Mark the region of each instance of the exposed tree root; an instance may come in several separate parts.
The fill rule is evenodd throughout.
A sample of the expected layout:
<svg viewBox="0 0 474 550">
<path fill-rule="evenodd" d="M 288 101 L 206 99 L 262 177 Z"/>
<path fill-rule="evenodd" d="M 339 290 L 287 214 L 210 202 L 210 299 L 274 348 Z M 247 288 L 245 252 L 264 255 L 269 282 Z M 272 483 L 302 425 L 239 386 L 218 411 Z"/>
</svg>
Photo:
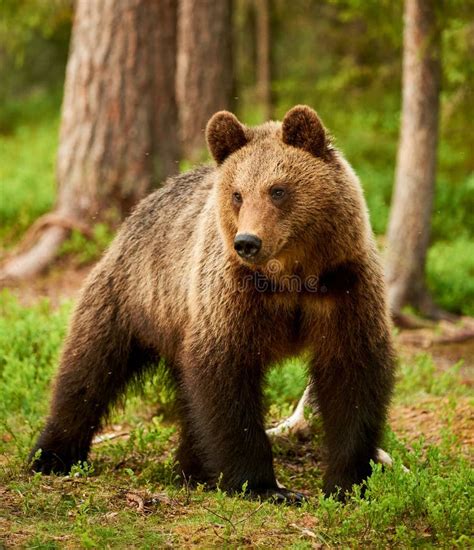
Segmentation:
<svg viewBox="0 0 474 550">
<path fill-rule="evenodd" d="M 64 227 L 48 227 L 38 239 L 35 245 L 27 251 L 13 256 L 4 264 L 0 270 L 0 281 L 5 281 L 29 278 L 38 274 L 51 264 L 56 257 L 61 245 L 67 237 L 69 232 Z"/>
<path fill-rule="evenodd" d="M 415 292 L 409 293 L 403 293 L 404 299 L 400 301 L 400 294 L 390 289 L 388 294 L 391 306 L 392 316 L 395 325 L 400 328 L 409 329 L 434 328 L 439 321 L 446 321 L 453 323 L 460 321 L 461 317 L 445 310 L 436 305 L 427 289 L 423 285 Z M 401 312 L 401 307 L 408 304 L 412 306 L 417 310 L 421 317 L 413 315 L 407 314 Z"/>
<path fill-rule="evenodd" d="M 434 321 L 417 317 L 416 316 L 402 313 L 392 313 L 392 318 L 394 323 L 398 328 L 405 329 L 411 329 L 430 328 L 434 327 L 436 323 Z"/>
<path fill-rule="evenodd" d="M 455 322 L 459 320 L 460 316 L 456 315 L 445 310 L 436 305 L 428 291 L 424 289 L 412 300 L 412 304 L 416 307 L 420 314 L 426 318 L 436 321 L 443 321 Z"/>
<path fill-rule="evenodd" d="M 401 339 L 404 343 L 425 349 L 438 345 L 459 344 L 474 339 L 474 318 L 468 317 L 461 317 L 461 323 L 454 323 L 446 321 L 438 323 L 432 326 L 438 330 L 435 331 L 431 329 L 427 330 L 423 329 L 414 331 L 406 332 Z"/>
<path fill-rule="evenodd" d="M 15 251 L 9 255 L 0 268 L 0 282 L 4 281 L 30 278 L 38 274 L 48 267 L 56 258 L 61 245 L 68 237 L 72 229 L 77 229 L 86 236 L 90 238 L 92 233 L 89 227 L 72 217 L 63 215 L 56 212 L 52 212 L 41 217 L 32 225 Z"/>
</svg>

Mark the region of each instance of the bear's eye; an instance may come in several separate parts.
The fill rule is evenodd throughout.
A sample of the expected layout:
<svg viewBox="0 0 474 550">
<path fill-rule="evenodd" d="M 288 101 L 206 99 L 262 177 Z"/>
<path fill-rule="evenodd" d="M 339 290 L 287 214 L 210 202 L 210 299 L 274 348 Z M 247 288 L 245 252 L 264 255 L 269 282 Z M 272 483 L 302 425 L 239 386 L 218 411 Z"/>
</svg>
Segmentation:
<svg viewBox="0 0 474 550">
<path fill-rule="evenodd" d="M 282 200 L 286 195 L 286 191 L 284 188 L 280 187 L 273 187 L 270 191 L 271 198 L 276 202 L 278 202 Z"/>
<path fill-rule="evenodd" d="M 240 193 L 238 192 L 234 192 L 232 196 L 234 204 L 236 205 L 240 205 L 242 202 L 242 197 Z"/>
</svg>

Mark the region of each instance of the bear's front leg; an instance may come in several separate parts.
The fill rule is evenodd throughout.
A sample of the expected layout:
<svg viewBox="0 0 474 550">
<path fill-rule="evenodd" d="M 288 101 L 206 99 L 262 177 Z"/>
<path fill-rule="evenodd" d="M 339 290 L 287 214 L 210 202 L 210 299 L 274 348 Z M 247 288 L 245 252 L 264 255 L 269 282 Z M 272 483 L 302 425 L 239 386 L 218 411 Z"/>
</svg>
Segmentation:
<svg viewBox="0 0 474 550">
<path fill-rule="evenodd" d="M 313 336 L 314 346 L 314 356 L 311 372 L 311 392 L 315 397 L 322 416 L 328 455 L 328 462 L 324 482 L 325 495 L 336 493 L 339 489 L 339 498 L 344 499 L 345 492 L 366 479 L 371 473 L 370 460 L 376 461 L 394 380 L 394 355 L 391 340 L 389 319 L 385 306 L 383 285 L 377 271 L 371 275 L 369 269 L 364 267 L 357 270 L 355 280 L 346 288 L 339 285 L 334 293 L 328 297 L 332 302 L 323 321 L 319 323 Z M 328 280 L 329 293 L 331 288 Z"/>
<path fill-rule="evenodd" d="M 185 355 L 183 366 L 182 389 L 187 401 L 187 418 L 193 434 L 201 460 L 210 480 L 231 492 L 240 492 L 245 485 L 247 494 L 271 499 L 277 502 L 299 502 L 303 496 L 278 486 L 274 472 L 271 446 L 264 429 L 262 397 L 262 367 L 259 363 L 258 353 L 253 356 L 245 353 L 245 345 L 239 353 L 221 349 L 203 350 L 204 344 L 194 344 L 191 351 Z"/>
</svg>

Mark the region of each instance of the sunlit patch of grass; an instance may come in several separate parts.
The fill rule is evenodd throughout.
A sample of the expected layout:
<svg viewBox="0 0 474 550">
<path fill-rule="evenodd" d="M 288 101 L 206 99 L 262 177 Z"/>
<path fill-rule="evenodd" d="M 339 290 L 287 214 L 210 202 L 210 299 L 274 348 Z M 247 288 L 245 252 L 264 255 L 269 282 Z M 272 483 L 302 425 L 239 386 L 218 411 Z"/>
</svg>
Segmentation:
<svg viewBox="0 0 474 550">
<path fill-rule="evenodd" d="M 281 416 L 288 413 L 293 408 L 300 398 L 307 384 L 308 378 L 305 359 L 301 358 L 295 358 L 289 360 L 283 364 L 277 365 L 268 373 L 267 380 L 267 385 L 265 395 L 268 402 L 272 407 L 271 411 L 273 415 L 277 413 Z"/>
<path fill-rule="evenodd" d="M 62 245 L 59 252 L 59 256 L 69 256 L 73 257 L 79 266 L 91 263 L 98 260 L 107 247 L 113 240 L 114 234 L 108 225 L 103 223 L 99 223 L 94 225 L 91 236 L 86 236 L 77 230 L 73 230 L 70 236 Z"/>
<path fill-rule="evenodd" d="M 421 353 L 416 356 L 403 362 L 400 366 L 398 373 L 399 380 L 397 386 L 397 399 L 407 401 L 411 400 L 414 396 L 423 397 L 427 395 L 438 396 L 454 395 L 453 396 L 466 394 L 470 391 L 467 385 L 463 385 L 460 376 L 460 370 L 462 363 L 457 364 L 442 372 L 437 369 L 431 355 L 427 353 Z"/>
</svg>

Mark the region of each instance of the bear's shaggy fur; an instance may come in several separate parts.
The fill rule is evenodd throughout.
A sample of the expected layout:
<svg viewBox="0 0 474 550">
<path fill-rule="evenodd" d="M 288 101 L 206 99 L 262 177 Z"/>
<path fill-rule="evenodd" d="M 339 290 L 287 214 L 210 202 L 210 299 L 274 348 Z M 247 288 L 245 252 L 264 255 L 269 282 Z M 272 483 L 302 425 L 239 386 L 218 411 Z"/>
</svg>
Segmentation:
<svg viewBox="0 0 474 550">
<path fill-rule="evenodd" d="M 322 414 L 328 458 L 323 490 L 328 494 L 338 487 L 344 492 L 367 477 L 380 439 L 392 387 L 394 362 L 382 273 L 359 181 L 341 153 L 331 146 L 327 133 L 315 112 L 304 105 L 289 110 L 282 123 L 270 122 L 255 128 L 244 127 L 231 112 L 218 112 L 207 124 L 207 143 L 218 166 L 199 168 L 169 180 L 163 187 L 143 200 L 124 224 L 111 247 L 88 278 L 75 311 L 62 355 L 49 417 L 31 456 L 42 449 L 32 468 L 41 472 L 68 471 L 73 463 L 87 458 L 91 442 L 110 406 L 123 393 L 127 384 L 160 358 L 164 358 L 176 382 L 181 422 L 181 441 L 177 456 L 180 472 L 193 479 L 211 483 L 221 476 L 223 488 L 240 491 L 246 481 L 251 493 L 288 496 L 290 492 L 278 488 L 273 467 L 271 447 L 264 428 L 262 386 L 268 366 L 303 352 L 308 356 L 312 395 Z M 236 235 L 259 237 L 261 246 L 256 255 L 241 258 L 234 248 Z"/>
</svg>

